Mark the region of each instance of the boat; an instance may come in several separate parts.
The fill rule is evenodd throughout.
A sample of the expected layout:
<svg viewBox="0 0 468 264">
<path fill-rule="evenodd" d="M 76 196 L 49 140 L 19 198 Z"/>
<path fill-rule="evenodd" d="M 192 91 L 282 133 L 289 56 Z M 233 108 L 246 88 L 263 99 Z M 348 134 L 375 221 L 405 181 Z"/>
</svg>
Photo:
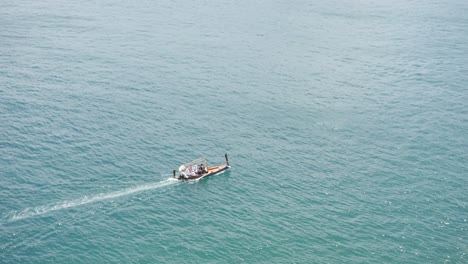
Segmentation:
<svg viewBox="0 0 468 264">
<path fill-rule="evenodd" d="M 173 170 L 173 177 L 178 180 L 198 180 L 210 176 L 218 174 L 227 170 L 231 168 L 228 158 L 227 154 L 225 154 L 226 163 L 222 165 L 216 166 L 207 166 L 207 160 L 204 158 L 199 158 L 192 161 L 188 163 L 181 165 L 178 170 L 180 175 L 176 176 L 176 170 Z M 204 169 L 200 169 L 202 165 L 206 168 Z"/>
</svg>

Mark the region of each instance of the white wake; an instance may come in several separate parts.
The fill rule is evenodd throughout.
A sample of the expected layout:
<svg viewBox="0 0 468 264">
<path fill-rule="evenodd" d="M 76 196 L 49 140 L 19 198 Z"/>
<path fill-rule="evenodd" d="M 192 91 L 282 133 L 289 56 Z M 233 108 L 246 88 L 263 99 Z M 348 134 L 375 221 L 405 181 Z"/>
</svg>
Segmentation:
<svg viewBox="0 0 468 264">
<path fill-rule="evenodd" d="M 96 202 L 120 197 L 144 191 L 149 190 L 160 188 L 166 186 L 179 182 L 179 181 L 173 178 L 169 178 L 169 179 L 159 182 L 142 185 L 125 189 L 118 191 L 107 193 L 103 193 L 97 194 L 93 196 L 85 196 L 81 198 L 73 200 L 65 201 L 60 202 L 52 204 L 29 208 L 24 209 L 20 211 L 14 211 L 7 215 L 10 215 L 9 220 L 11 221 L 15 221 L 39 215 L 45 214 L 50 212 L 74 207 L 88 204 Z"/>
</svg>

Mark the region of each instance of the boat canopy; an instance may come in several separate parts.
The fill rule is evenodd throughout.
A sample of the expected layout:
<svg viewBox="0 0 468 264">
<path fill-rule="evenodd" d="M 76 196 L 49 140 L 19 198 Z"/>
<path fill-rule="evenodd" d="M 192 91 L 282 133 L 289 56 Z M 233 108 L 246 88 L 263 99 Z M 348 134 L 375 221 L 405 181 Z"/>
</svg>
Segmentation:
<svg viewBox="0 0 468 264">
<path fill-rule="evenodd" d="M 198 158 L 188 163 L 184 164 L 179 167 L 179 172 L 182 172 L 191 167 L 194 165 L 196 165 L 205 164 L 206 166 L 208 160 L 205 158 Z"/>
</svg>

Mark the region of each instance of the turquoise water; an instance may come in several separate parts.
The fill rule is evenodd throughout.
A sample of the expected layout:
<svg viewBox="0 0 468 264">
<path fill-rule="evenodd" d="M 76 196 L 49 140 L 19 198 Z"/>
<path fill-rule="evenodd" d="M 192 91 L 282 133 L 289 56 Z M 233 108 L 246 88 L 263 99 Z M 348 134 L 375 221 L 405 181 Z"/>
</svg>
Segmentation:
<svg viewBox="0 0 468 264">
<path fill-rule="evenodd" d="M 440 1 L 328 1 L 323 3 L 306 1 L 52 1 L 22 1 L 0 2 L 0 263 L 432 263 L 468 263 L 468 15 L 468 2 L 460 0 Z M 192 183 L 170 180 L 171 172 L 181 164 L 204 155 L 213 166 L 224 162 L 224 153 L 230 154 L 231 171 Z"/>
</svg>

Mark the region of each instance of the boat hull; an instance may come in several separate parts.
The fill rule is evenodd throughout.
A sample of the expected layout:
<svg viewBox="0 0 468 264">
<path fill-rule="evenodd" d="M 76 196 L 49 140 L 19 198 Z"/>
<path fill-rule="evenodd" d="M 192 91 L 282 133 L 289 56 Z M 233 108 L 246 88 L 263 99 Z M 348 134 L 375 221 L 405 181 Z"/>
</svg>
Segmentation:
<svg viewBox="0 0 468 264">
<path fill-rule="evenodd" d="M 229 169 L 231 167 L 228 165 L 222 165 L 220 166 L 210 167 L 206 168 L 208 169 L 208 172 L 203 174 L 198 174 L 194 176 L 188 176 L 186 177 L 182 175 L 180 175 L 175 179 L 182 180 L 198 180 L 203 178 L 206 177 L 218 174 L 219 173 L 223 172 Z"/>
</svg>

